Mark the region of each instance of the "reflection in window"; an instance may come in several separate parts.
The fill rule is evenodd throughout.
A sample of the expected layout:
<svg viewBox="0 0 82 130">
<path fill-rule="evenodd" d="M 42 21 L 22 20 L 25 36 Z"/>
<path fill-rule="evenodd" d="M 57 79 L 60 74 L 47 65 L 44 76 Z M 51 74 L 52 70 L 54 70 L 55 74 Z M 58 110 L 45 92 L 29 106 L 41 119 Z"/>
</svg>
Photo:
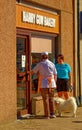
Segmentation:
<svg viewBox="0 0 82 130">
<path fill-rule="evenodd" d="M 31 77 L 32 81 L 32 91 L 33 93 L 38 91 L 38 72 L 37 74 L 33 74 Z M 33 69 L 36 65 L 36 64 L 40 62 L 41 56 L 41 54 L 39 53 L 32 53 L 31 56 L 32 56 L 32 60 L 31 69 Z"/>
</svg>

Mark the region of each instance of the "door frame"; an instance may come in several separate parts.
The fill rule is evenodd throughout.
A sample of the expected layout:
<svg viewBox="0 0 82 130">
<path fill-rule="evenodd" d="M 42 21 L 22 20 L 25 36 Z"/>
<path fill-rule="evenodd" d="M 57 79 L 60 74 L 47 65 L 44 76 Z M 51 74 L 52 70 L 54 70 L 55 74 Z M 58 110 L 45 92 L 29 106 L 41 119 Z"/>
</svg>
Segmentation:
<svg viewBox="0 0 82 130">
<path fill-rule="evenodd" d="M 26 37 L 27 39 L 26 43 L 29 43 L 27 44 L 26 45 L 26 56 L 28 64 L 28 66 L 26 66 L 26 70 L 30 70 L 31 57 L 30 59 L 31 55 L 31 49 L 30 38 L 31 40 L 30 35 L 27 30 L 21 29 L 22 28 L 17 28 L 16 31 L 16 38 L 19 37 L 21 38 Z M 21 111 L 21 115 L 29 113 L 31 113 L 31 93 L 30 82 L 28 79 L 26 84 L 28 85 L 26 86 L 29 86 L 26 93 L 26 100 L 27 98 L 26 102 L 27 106 L 26 104 L 27 112 L 25 111 Z M 28 51 L 27 49 L 28 47 Z M 27 63 L 26 62 L 26 64 L 27 64 Z"/>
</svg>

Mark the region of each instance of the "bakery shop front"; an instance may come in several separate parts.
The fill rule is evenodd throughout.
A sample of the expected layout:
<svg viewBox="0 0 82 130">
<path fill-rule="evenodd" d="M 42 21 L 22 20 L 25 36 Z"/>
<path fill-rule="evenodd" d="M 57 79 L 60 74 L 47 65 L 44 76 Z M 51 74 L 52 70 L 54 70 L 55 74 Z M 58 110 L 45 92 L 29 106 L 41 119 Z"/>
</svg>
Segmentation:
<svg viewBox="0 0 82 130">
<path fill-rule="evenodd" d="M 37 75 L 33 75 L 29 77 L 26 72 L 34 67 L 40 60 L 40 56 L 41 52 L 46 51 L 49 53 L 49 57 L 55 64 L 55 57 L 57 54 L 59 50 L 59 16 L 58 12 L 49 10 L 45 8 L 46 9 L 44 9 L 40 7 L 31 6 L 17 3 L 16 6 L 16 54 L 17 60 L 16 58 L 17 74 L 17 110 L 18 116 L 21 115 L 28 113 L 31 113 L 32 107 L 31 103 L 32 99 L 32 97 L 40 93 L 39 90 L 37 93 L 38 88 L 37 83 Z"/>
</svg>

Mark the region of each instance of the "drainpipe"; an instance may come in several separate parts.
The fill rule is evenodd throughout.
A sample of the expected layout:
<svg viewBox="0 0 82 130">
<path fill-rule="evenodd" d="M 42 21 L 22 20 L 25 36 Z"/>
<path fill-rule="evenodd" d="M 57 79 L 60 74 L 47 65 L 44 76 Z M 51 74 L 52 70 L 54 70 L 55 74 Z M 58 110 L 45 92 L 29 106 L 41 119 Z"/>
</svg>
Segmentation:
<svg viewBox="0 0 82 130">
<path fill-rule="evenodd" d="M 78 71 L 79 79 L 78 77 L 79 87 L 78 85 L 79 89 L 79 98 L 80 106 L 82 101 L 81 100 L 81 80 L 80 76 L 81 78 L 80 67 L 81 67 L 80 64 L 80 14 L 79 16 L 80 12 L 80 8 L 79 10 L 80 4 L 79 0 L 77 0 L 77 14 L 78 26 L 77 25 L 78 35 L 77 33 L 78 39 L 77 45 L 78 49 L 77 47 L 78 51 L 77 49 L 77 55 L 78 59 L 77 57 L 78 61 Z"/>
</svg>

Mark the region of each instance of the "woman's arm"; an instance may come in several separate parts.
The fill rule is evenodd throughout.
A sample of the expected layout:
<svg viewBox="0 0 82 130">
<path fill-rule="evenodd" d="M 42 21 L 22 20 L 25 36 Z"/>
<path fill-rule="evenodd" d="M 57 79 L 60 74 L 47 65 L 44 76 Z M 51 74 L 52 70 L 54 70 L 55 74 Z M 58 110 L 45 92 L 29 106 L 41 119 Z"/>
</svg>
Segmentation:
<svg viewBox="0 0 82 130">
<path fill-rule="evenodd" d="M 73 85 L 72 80 L 72 73 L 70 71 L 69 75 L 70 85 L 71 87 Z"/>
</svg>

